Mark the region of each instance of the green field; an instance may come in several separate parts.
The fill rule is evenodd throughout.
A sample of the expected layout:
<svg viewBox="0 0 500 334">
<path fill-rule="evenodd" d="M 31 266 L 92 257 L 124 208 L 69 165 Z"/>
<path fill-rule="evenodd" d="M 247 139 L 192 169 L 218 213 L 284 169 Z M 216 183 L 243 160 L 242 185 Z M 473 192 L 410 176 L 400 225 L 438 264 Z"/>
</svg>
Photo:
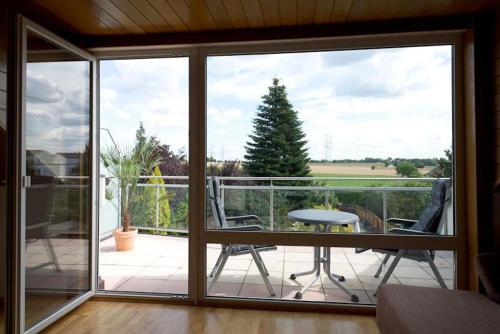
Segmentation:
<svg viewBox="0 0 500 334">
<path fill-rule="evenodd" d="M 319 180 L 318 182 L 324 183 L 325 185 L 333 187 L 397 187 L 401 187 L 408 186 L 408 182 L 412 182 L 413 186 L 428 186 L 429 182 L 412 181 L 388 180 L 379 180 L 381 181 L 373 180 Z M 311 176 L 318 177 L 329 177 L 352 178 L 397 178 L 397 176 L 364 175 L 346 174 L 327 174 L 311 173 Z"/>
</svg>

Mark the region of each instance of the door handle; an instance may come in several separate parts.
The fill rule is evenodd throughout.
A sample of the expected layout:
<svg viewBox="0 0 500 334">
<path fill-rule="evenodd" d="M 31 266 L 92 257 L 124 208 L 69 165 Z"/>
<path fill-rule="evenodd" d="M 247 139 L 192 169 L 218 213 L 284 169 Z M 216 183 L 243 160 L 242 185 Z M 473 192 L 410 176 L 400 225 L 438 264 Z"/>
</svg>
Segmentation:
<svg viewBox="0 0 500 334">
<path fill-rule="evenodd" d="M 27 175 L 22 177 L 22 187 L 25 188 L 31 187 L 31 176 L 27 176 Z"/>
</svg>

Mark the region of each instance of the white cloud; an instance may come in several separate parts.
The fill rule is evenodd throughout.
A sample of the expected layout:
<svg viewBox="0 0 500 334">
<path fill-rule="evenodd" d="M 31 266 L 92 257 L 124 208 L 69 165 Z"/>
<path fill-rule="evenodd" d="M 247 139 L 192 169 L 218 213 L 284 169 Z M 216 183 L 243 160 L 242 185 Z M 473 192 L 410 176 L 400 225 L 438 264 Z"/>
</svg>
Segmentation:
<svg viewBox="0 0 500 334">
<path fill-rule="evenodd" d="M 252 120 L 263 95 L 267 93 L 272 77 L 279 77 L 286 86 L 289 98 L 303 123 L 311 156 L 316 159 L 323 159 L 325 135 L 331 136 L 333 158 L 362 158 L 366 156 L 383 157 L 425 157 L 442 156 L 443 150 L 451 145 L 451 98 L 451 47 L 447 46 L 425 47 L 261 55 L 209 57 L 207 61 L 207 147 L 217 158 L 242 159 L 245 152 L 244 146 L 252 129 Z M 134 140 L 139 121 L 143 121 L 147 132 L 178 149 L 188 145 L 188 58 L 156 59 L 107 61 L 101 64 L 101 125 L 110 128 L 117 141 L 130 144 Z"/>
<path fill-rule="evenodd" d="M 233 121 L 240 119 L 243 115 L 243 111 L 238 109 L 232 108 L 225 109 L 225 108 L 220 109 L 215 107 L 209 107 L 207 111 L 207 118 L 220 124 L 226 124 Z"/>
<path fill-rule="evenodd" d="M 208 142 L 223 143 L 224 151 L 236 152 L 235 158 L 241 158 L 244 153 L 244 143 L 252 129 L 251 120 L 273 77 L 278 76 L 287 87 L 289 99 L 299 113 L 307 138 L 311 156 L 317 159 L 323 158 L 325 135 L 332 137 L 332 158 L 361 158 L 368 156 L 430 157 L 443 155 L 443 150 L 451 145 L 451 48 L 447 46 L 374 50 L 344 51 L 342 57 L 338 57 L 339 52 L 220 57 L 210 58 L 208 62 L 208 108 L 223 109 L 233 105 L 246 113 L 239 124 L 233 124 L 234 131 L 228 129 L 231 142 L 224 141 L 217 135 L 215 123 L 211 124 L 209 119 Z"/>
<path fill-rule="evenodd" d="M 148 134 L 156 136 L 164 143 L 172 146 L 175 151 L 188 146 L 188 120 L 189 107 L 188 84 L 188 58 L 175 58 L 159 59 L 144 59 L 109 61 L 102 61 L 101 66 L 101 89 L 105 93 L 101 95 L 101 126 L 109 128 L 115 140 L 120 144 L 131 145 L 135 139 L 135 132 L 142 121 Z"/>
</svg>

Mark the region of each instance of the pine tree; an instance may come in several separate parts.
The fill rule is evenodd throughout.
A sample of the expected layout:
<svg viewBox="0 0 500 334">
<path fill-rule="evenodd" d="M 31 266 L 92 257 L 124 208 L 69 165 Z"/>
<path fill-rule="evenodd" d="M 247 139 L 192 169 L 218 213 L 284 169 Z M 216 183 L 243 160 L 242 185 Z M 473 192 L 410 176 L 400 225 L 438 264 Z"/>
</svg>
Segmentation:
<svg viewBox="0 0 500 334">
<path fill-rule="evenodd" d="M 257 115 L 253 122 L 254 128 L 246 147 L 246 152 L 244 165 L 251 176 L 293 176 L 298 177 L 307 176 L 310 171 L 308 165 L 309 159 L 306 144 L 305 135 L 301 128 L 302 123 L 298 118 L 297 112 L 293 108 L 287 97 L 286 87 L 280 84 L 279 79 L 273 78 L 273 84 L 269 88 L 268 94 L 263 96 L 263 104 L 259 105 Z"/>
</svg>

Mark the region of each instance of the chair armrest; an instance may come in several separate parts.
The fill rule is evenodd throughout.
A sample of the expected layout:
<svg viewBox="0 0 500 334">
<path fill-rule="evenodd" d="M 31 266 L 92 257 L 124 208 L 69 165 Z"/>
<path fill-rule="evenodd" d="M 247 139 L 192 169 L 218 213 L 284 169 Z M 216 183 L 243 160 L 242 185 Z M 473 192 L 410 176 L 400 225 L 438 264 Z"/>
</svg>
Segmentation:
<svg viewBox="0 0 500 334">
<path fill-rule="evenodd" d="M 387 218 L 387 223 L 398 225 L 402 228 L 408 228 L 412 226 L 414 224 L 418 222 L 417 220 L 404 219 L 400 218 L 389 218 L 388 220 Z"/>
<path fill-rule="evenodd" d="M 393 228 L 388 231 L 388 233 L 394 234 L 407 235 L 424 235 L 429 236 L 436 235 L 435 233 L 419 231 L 412 230 L 400 228 Z"/>
<path fill-rule="evenodd" d="M 236 224 L 243 224 L 247 221 L 250 221 L 255 220 L 259 222 L 257 223 L 262 223 L 262 221 L 258 216 L 254 215 L 244 215 L 242 216 L 238 216 L 226 217 L 226 221 L 230 222 L 234 222 Z"/>
<path fill-rule="evenodd" d="M 484 253 L 477 256 L 477 267 L 478 275 L 486 291 L 487 296 L 496 303 L 500 303 L 500 269 L 498 265 L 500 262 L 500 253 Z"/>
<path fill-rule="evenodd" d="M 262 230 L 262 227 L 258 225 L 246 225 L 242 226 L 237 226 L 227 227 L 219 229 L 217 230 L 230 231 L 258 231 Z"/>
</svg>

